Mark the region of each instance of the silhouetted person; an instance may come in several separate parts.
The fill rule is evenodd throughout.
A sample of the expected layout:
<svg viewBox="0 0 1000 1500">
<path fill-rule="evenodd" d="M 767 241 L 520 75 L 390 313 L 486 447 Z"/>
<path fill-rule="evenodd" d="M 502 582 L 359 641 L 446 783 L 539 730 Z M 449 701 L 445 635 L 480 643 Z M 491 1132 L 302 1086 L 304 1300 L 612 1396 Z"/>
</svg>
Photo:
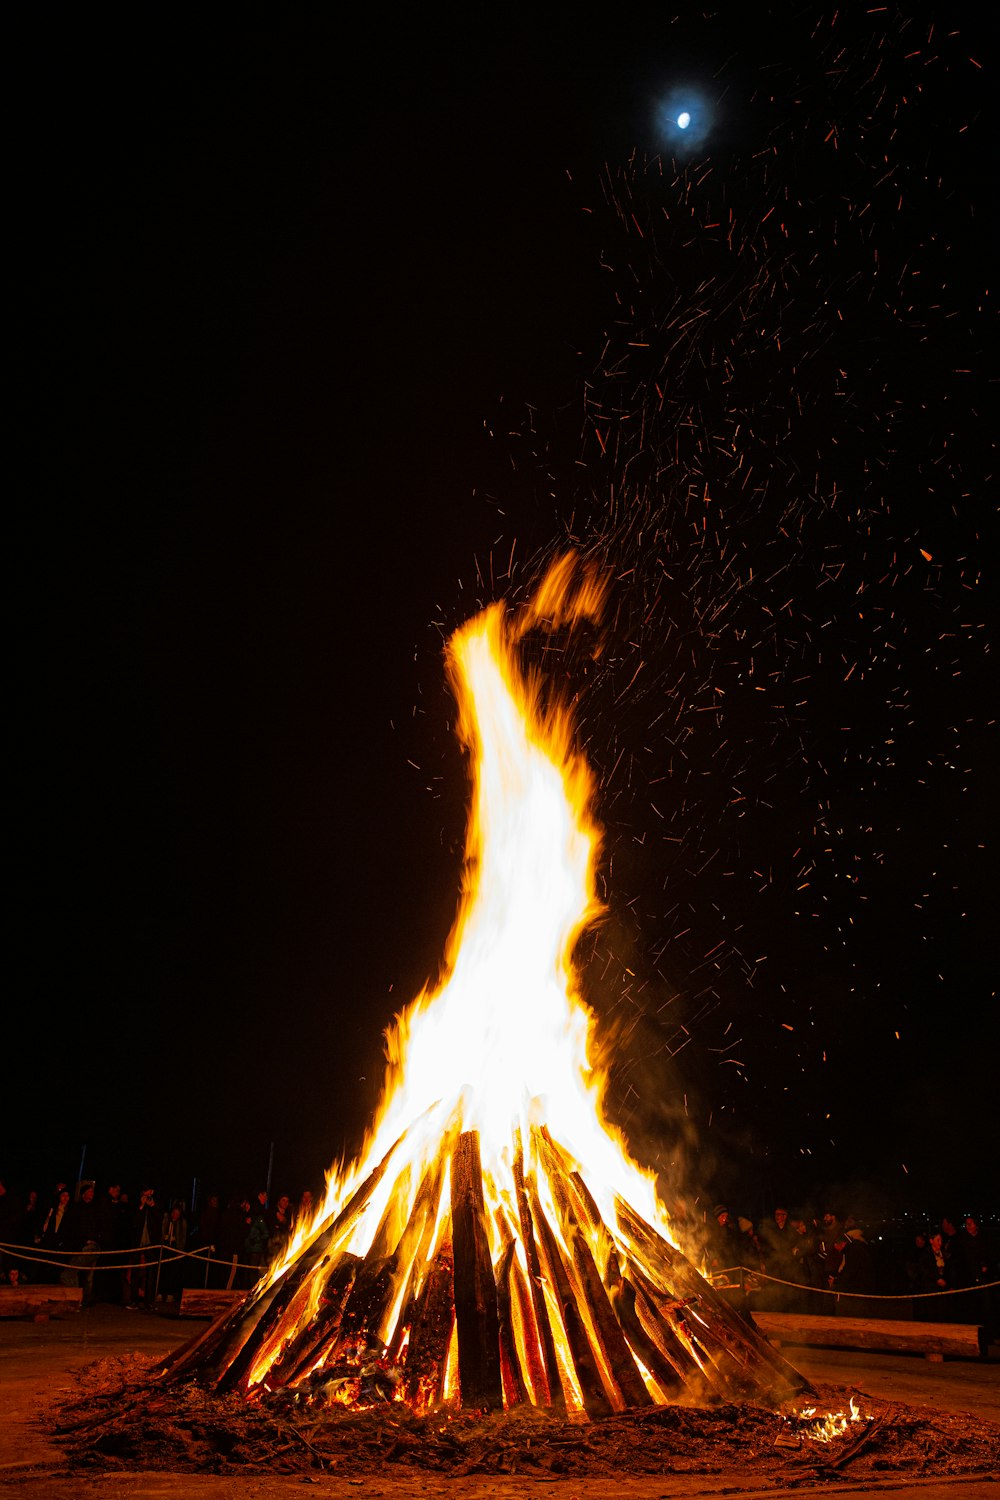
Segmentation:
<svg viewBox="0 0 1000 1500">
<path fill-rule="evenodd" d="M 918 1290 L 919 1294 L 940 1293 L 950 1290 L 949 1259 L 944 1248 L 941 1229 L 933 1229 L 928 1236 L 928 1243 L 918 1259 Z M 932 1321 L 946 1316 L 937 1310 L 934 1299 L 924 1295 L 915 1305 L 917 1316 L 923 1320 Z"/>
<path fill-rule="evenodd" d="M 255 1270 L 250 1272 L 252 1285 L 258 1278 L 260 1273 L 268 1262 L 268 1249 L 272 1226 L 271 1216 L 268 1209 L 266 1192 L 262 1189 L 249 1205 L 248 1224 L 244 1246 L 244 1258 L 246 1263 Z"/>
<path fill-rule="evenodd" d="M 807 1289 L 821 1287 L 822 1264 L 817 1253 L 817 1244 L 815 1232 L 803 1214 L 797 1213 L 790 1218 L 791 1232 L 789 1251 L 793 1279 L 803 1290 L 796 1299 L 796 1306 L 801 1310 L 821 1311 L 820 1304 L 827 1299 L 812 1297 Z"/>
<path fill-rule="evenodd" d="M 197 1248 L 208 1258 L 202 1270 L 195 1262 L 196 1268 L 201 1269 L 205 1285 L 217 1288 L 225 1285 L 229 1270 L 217 1263 L 223 1259 L 223 1216 L 218 1193 L 210 1193 L 198 1221 L 197 1230 Z"/>
<path fill-rule="evenodd" d="M 990 1290 L 976 1291 L 997 1279 L 977 1220 L 969 1215 L 950 1245 L 950 1267 L 954 1285 L 964 1291 L 963 1295 L 952 1299 L 955 1305 L 951 1316 L 956 1321 L 981 1324 L 986 1328 L 988 1342 L 992 1336 L 997 1298 Z"/>
<path fill-rule="evenodd" d="M 860 1227 L 846 1228 L 842 1265 L 839 1273 L 837 1289 L 844 1293 L 868 1296 L 876 1292 L 875 1265 L 871 1249 Z"/>
<path fill-rule="evenodd" d="M 782 1274 L 778 1267 L 783 1267 L 787 1270 L 789 1262 L 791 1230 L 788 1209 L 778 1205 L 769 1217 L 760 1224 L 757 1231 L 759 1240 L 762 1246 L 768 1271 L 776 1275 Z"/>
<path fill-rule="evenodd" d="M 15 1198 L 11 1198 L 10 1215 L 7 1229 L 0 1239 L 8 1239 L 17 1245 L 34 1249 L 40 1239 L 44 1218 L 37 1190 L 31 1188 L 22 1204 Z M 20 1273 L 20 1283 L 26 1282 L 30 1276 L 37 1276 L 37 1270 L 31 1257 L 20 1257 L 14 1252 L 0 1253 L 0 1265 L 6 1260 L 7 1269 L 17 1268 Z"/>
<path fill-rule="evenodd" d="M 52 1255 L 58 1264 L 43 1267 L 47 1281 L 73 1287 L 78 1285 L 77 1273 L 64 1257 L 63 1253 L 71 1249 L 72 1218 L 70 1192 L 65 1184 L 57 1190 L 55 1201 L 48 1211 L 43 1223 L 40 1245 L 42 1251 Z"/>
<path fill-rule="evenodd" d="M 20 1217 L 19 1207 L 13 1195 L 8 1189 L 4 1181 L 0 1178 L 0 1272 L 6 1267 L 10 1259 L 10 1251 L 5 1251 L 2 1246 L 16 1244 Z"/>
<path fill-rule="evenodd" d="M 767 1276 L 775 1280 L 763 1282 L 760 1305 L 773 1309 L 787 1308 L 794 1302 L 794 1292 L 788 1284 L 797 1281 L 792 1254 L 792 1242 L 793 1234 L 787 1209 L 778 1205 L 769 1217 L 758 1226 L 757 1237 L 762 1249 L 763 1268 Z"/>
<path fill-rule="evenodd" d="M 750 1219 L 744 1216 L 739 1216 L 737 1222 L 737 1244 L 739 1248 L 739 1264 L 747 1271 L 761 1271 L 764 1267 L 764 1256 L 763 1247 Z"/>
<path fill-rule="evenodd" d="M 187 1238 L 187 1224 L 182 1204 L 176 1200 L 162 1219 L 161 1232 L 161 1261 L 157 1299 L 171 1304 L 179 1299 L 184 1280 L 186 1260 L 181 1257 L 186 1248 Z"/>
<path fill-rule="evenodd" d="M 114 1259 L 105 1259 L 104 1269 L 98 1273 L 96 1280 L 99 1296 L 107 1301 L 123 1305 L 128 1303 L 129 1273 L 123 1269 L 130 1259 L 132 1217 L 127 1198 L 119 1183 L 112 1183 L 101 1197 L 99 1206 L 101 1247 L 104 1252 L 113 1252 Z"/>
<path fill-rule="evenodd" d="M 24 1246 L 36 1246 L 40 1241 L 45 1212 L 37 1189 L 30 1189 L 27 1194 L 21 1218 L 19 1240 Z"/>
<path fill-rule="evenodd" d="M 228 1289 L 245 1288 L 249 1285 L 249 1274 L 243 1267 L 245 1239 L 249 1225 L 250 1204 L 247 1198 L 232 1197 L 229 1201 L 220 1223 L 218 1250 L 220 1259 L 229 1265 L 220 1269 L 221 1284 Z"/>
<path fill-rule="evenodd" d="M 825 1260 L 833 1255 L 833 1248 L 837 1240 L 844 1233 L 844 1227 L 840 1216 L 828 1207 L 822 1214 L 815 1227 L 816 1239 L 816 1255 L 821 1264 L 820 1286 L 825 1284 L 826 1272 Z"/>
<path fill-rule="evenodd" d="M 96 1201 L 95 1184 L 92 1180 L 79 1183 L 79 1198 L 74 1206 L 70 1231 L 73 1249 L 77 1250 L 77 1261 L 80 1283 L 83 1289 L 83 1305 L 88 1306 L 94 1302 L 94 1291 L 97 1257 L 101 1247 L 100 1209 Z"/>
<path fill-rule="evenodd" d="M 148 1310 L 155 1294 L 155 1281 L 159 1250 L 159 1239 L 162 1223 L 162 1217 L 155 1200 L 155 1190 L 149 1186 L 141 1190 L 138 1206 L 133 1222 L 134 1267 L 131 1272 L 129 1305 Z"/>
<path fill-rule="evenodd" d="M 927 1248 L 928 1238 L 926 1230 L 919 1230 L 914 1233 L 912 1242 L 903 1256 L 902 1269 L 906 1290 L 910 1295 L 920 1290 L 921 1271 L 920 1269 L 923 1255 Z"/>
<path fill-rule="evenodd" d="M 716 1226 L 711 1230 L 708 1251 L 709 1272 L 715 1276 L 740 1265 L 742 1258 L 742 1246 L 738 1229 L 732 1222 L 728 1206 L 719 1203 L 713 1211 Z"/>
<path fill-rule="evenodd" d="M 991 1281 L 989 1262 L 985 1242 L 976 1219 L 970 1216 L 965 1219 L 963 1228 L 955 1234 L 948 1248 L 954 1286 L 961 1288 L 969 1288 Z"/>
<path fill-rule="evenodd" d="M 285 1254 L 293 1234 L 295 1225 L 294 1212 L 292 1208 L 290 1198 L 286 1193 L 278 1198 L 274 1209 L 268 1246 L 268 1256 L 272 1262 Z"/>
</svg>

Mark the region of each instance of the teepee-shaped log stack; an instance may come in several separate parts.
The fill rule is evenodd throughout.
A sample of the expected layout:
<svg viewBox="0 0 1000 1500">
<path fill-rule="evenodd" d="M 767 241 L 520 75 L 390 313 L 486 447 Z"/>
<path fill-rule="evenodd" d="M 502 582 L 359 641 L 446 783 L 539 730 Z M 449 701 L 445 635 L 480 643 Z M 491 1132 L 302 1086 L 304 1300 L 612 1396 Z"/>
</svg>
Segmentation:
<svg viewBox="0 0 1000 1500">
<path fill-rule="evenodd" d="M 386 1209 L 363 1257 L 345 1248 L 392 1163 L 394 1147 L 338 1214 L 319 1224 L 294 1259 L 172 1356 L 160 1370 L 163 1380 L 194 1379 L 217 1390 L 367 1404 L 402 1399 L 418 1411 L 445 1404 L 493 1411 L 527 1402 L 599 1417 L 630 1407 L 688 1399 L 754 1399 L 777 1403 L 808 1388 L 806 1382 L 660 1233 L 619 1197 L 613 1225 L 606 1223 L 580 1174 L 545 1128 L 532 1128 L 527 1172 L 519 1133 L 514 1138 L 514 1191 L 489 1210 L 477 1132 L 464 1131 L 448 1139 L 416 1189 L 402 1233 L 389 1240 L 400 1215 Z"/>
</svg>

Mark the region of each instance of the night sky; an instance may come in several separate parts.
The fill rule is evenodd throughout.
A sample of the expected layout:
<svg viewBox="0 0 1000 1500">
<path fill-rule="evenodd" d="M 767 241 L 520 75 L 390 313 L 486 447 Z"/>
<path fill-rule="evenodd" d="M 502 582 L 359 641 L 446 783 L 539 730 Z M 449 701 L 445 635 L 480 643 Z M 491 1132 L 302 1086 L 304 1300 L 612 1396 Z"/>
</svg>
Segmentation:
<svg viewBox="0 0 1000 1500">
<path fill-rule="evenodd" d="M 297 1192 L 358 1141 L 379 1096 L 383 1028 L 436 970 L 458 893 L 467 788 L 442 661 L 443 639 L 485 599 L 524 597 L 544 560 L 572 544 L 614 578 L 599 656 L 569 638 L 535 644 L 554 682 L 576 697 L 581 739 L 598 778 L 607 920 L 580 945 L 585 987 L 610 1049 L 615 1115 L 673 1189 L 758 1213 L 779 1197 L 879 1211 L 997 1208 L 995 1133 L 996 528 L 989 269 L 995 256 L 994 41 L 970 3 L 851 10 L 805 4 L 687 11 L 626 5 L 583 23 L 564 7 L 353 15 L 317 6 L 292 19 L 252 7 L 240 22 L 168 11 L 23 19 L 12 52 L 21 82 L 14 180 L 12 586 L 12 917 L 0 1175 L 41 1188 L 77 1170 L 171 1193 L 259 1186 L 274 1142 L 274 1190 Z"/>
</svg>

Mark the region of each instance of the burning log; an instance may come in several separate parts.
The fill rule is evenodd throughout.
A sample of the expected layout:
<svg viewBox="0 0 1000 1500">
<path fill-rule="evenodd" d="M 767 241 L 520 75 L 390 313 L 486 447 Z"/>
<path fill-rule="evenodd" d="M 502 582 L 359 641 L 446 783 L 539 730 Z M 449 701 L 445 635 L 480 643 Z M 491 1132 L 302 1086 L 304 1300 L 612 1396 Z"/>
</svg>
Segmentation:
<svg viewBox="0 0 1000 1500">
<path fill-rule="evenodd" d="M 291 1293 L 352 1231 L 385 1173 L 393 1155 L 405 1137 L 405 1132 L 359 1186 L 334 1221 L 321 1223 L 293 1262 L 272 1282 L 264 1276 L 245 1302 L 238 1304 L 227 1314 L 173 1353 L 159 1368 L 175 1379 L 197 1366 L 201 1378 L 214 1376 L 217 1381 L 238 1357 L 245 1343 L 255 1336 L 258 1347 L 277 1317 L 283 1312 Z M 279 1293 L 287 1284 L 288 1294 L 275 1303 Z"/>
<path fill-rule="evenodd" d="M 448 1354 L 455 1322 L 453 1268 L 451 1245 L 445 1242 L 439 1249 L 418 1297 L 406 1355 L 405 1398 L 410 1405 L 422 1410 L 439 1402 L 443 1397 Z"/>
<path fill-rule="evenodd" d="M 586 1412 L 591 1418 L 608 1415 L 614 1409 L 614 1400 L 606 1388 L 579 1311 L 567 1269 L 553 1231 L 529 1181 L 527 1185 L 537 1234 L 537 1242 L 543 1270 L 555 1297 Z"/>
<path fill-rule="evenodd" d="M 467 1132 L 460 1135 L 452 1155 L 451 1200 L 454 1258 L 454 1293 L 458 1340 L 458 1356 L 462 1404 L 479 1408 L 500 1409 L 503 1405 L 499 1320 L 496 1286 L 490 1254 L 478 1133 Z"/>
<path fill-rule="evenodd" d="M 773 1349 L 754 1327 L 740 1316 L 683 1255 L 646 1224 L 620 1197 L 617 1204 L 619 1222 L 634 1245 L 655 1287 L 669 1280 L 668 1307 L 677 1308 L 677 1292 L 697 1301 L 697 1319 L 716 1348 L 730 1356 L 748 1387 L 748 1393 L 759 1394 L 765 1389 L 781 1398 L 809 1390 L 809 1383 Z M 654 1303 L 662 1310 L 663 1298 L 654 1294 Z"/>
<path fill-rule="evenodd" d="M 287 1309 L 290 1315 L 297 1310 L 300 1317 L 305 1314 L 310 1289 L 307 1273 L 297 1276 L 287 1275 L 276 1284 L 269 1296 L 261 1300 L 251 1312 L 241 1341 L 231 1341 L 217 1369 L 215 1384 L 219 1392 L 248 1386 L 253 1368 L 266 1360 L 268 1351 L 276 1353 L 282 1339 L 282 1327 Z"/>
<path fill-rule="evenodd" d="M 635 1359 L 617 1319 L 589 1248 L 578 1229 L 570 1232 L 569 1242 L 580 1287 L 582 1308 L 590 1320 L 593 1339 L 599 1350 L 605 1365 L 621 1394 L 621 1405 L 631 1407 L 652 1405 L 652 1398 L 635 1363 Z"/>
<path fill-rule="evenodd" d="M 433 1227 L 433 1211 L 441 1173 L 436 1168 L 426 1173 L 416 1196 L 411 1214 L 391 1254 L 384 1254 L 397 1215 L 391 1203 L 385 1210 L 367 1255 L 363 1259 L 344 1253 L 330 1272 L 315 1315 L 304 1327 L 291 1306 L 272 1348 L 280 1350 L 267 1375 L 271 1383 L 294 1385 L 308 1376 L 312 1370 L 332 1360 L 349 1360 L 381 1349 L 393 1305 L 399 1301 L 400 1267 L 404 1267 L 408 1286 L 426 1255 L 428 1236 Z M 397 1321 L 396 1341 L 403 1339 L 402 1315 Z M 268 1349 L 261 1349 L 260 1364 L 267 1362 Z M 389 1364 L 396 1358 L 391 1350 L 385 1350 Z"/>
<path fill-rule="evenodd" d="M 586 1223 L 598 1239 L 602 1235 L 610 1252 L 611 1242 L 596 1205 L 577 1174 L 566 1174 L 564 1157 L 552 1141 L 546 1129 L 537 1132 L 542 1157 L 560 1216 L 564 1241 L 569 1249 L 576 1275 L 579 1309 L 590 1326 L 591 1342 L 596 1350 L 607 1381 L 612 1380 L 615 1408 L 651 1405 L 652 1399 L 615 1315 L 589 1245 L 585 1238 L 582 1225 Z"/>
<path fill-rule="evenodd" d="M 614 1311 L 631 1348 L 649 1372 L 666 1396 L 681 1394 L 685 1387 L 684 1377 L 668 1356 L 662 1342 L 657 1342 L 643 1325 L 636 1310 L 636 1288 L 619 1274 L 608 1291 Z"/>
<path fill-rule="evenodd" d="M 539 1343 L 529 1348 L 529 1360 L 534 1356 L 534 1366 L 531 1370 L 537 1403 L 562 1408 L 565 1404 L 553 1335 L 543 1289 L 541 1267 L 534 1230 L 534 1223 L 524 1180 L 521 1136 L 516 1132 L 513 1174 L 522 1241 L 528 1273 L 530 1299 Z M 539 1346 L 542 1359 L 541 1368 L 537 1362 Z"/>
<path fill-rule="evenodd" d="M 497 1294 L 502 1382 L 505 1406 L 509 1407 L 529 1403 L 530 1397 L 521 1368 L 514 1325 L 512 1293 L 511 1289 L 512 1271 L 515 1261 L 516 1241 L 509 1231 L 497 1275 Z"/>
<path fill-rule="evenodd" d="M 346 1304 L 352 1290 L 361 1260 L 345 1252 L 335 1263 L 327 1276 L 316 1313 L 292 1337 L 269 1372 L 269 1382 L 275 1385 L 294 1385 L 320 1363 L 337 1338 Z"/>
<path fill-rule="evenodd" d="M 398 1266 L 395 1257 L 377 1256 L 370 1252 L 359 1266 L 345 1305 L 336 1340 L 330 1349 L 333 1354 L 339 1354 L 342 1346 L 364 1340 L 381 1342 L 380 1333 L 392 1294 Z"/>
<path fill-rule="evenodd" d="M 397 1296 L 398 1311 L 394 1328 L 389 1332 L 388 1357 L 393 1364 L 398 1361 L 408 1339 L 416 1309 L 418 1293 L 432 1249 L 441 1187 L 442 1165 L 437 1161 L 425 1174 L 406 1225 L 394 1250 L 394 1256 L 399 1266 L 406 1269 L 402 1294 Z"/>
<path fill-rule="evenodd" d="M 664 1357 L 677 1371 L 682 1383 L 687 1388 L 693 1380 L 697 1384 L 703 1372 L 703 1363 L 699 1359 L 697 1341 L 693 1339 L 677 1305 L 670 1302 L 663 1312 L 645 1289 L 648 1285 L 634 1266 L 624 1284 L 633 1292 L 636 1314 L 642 1328 Z"/>
</svg>

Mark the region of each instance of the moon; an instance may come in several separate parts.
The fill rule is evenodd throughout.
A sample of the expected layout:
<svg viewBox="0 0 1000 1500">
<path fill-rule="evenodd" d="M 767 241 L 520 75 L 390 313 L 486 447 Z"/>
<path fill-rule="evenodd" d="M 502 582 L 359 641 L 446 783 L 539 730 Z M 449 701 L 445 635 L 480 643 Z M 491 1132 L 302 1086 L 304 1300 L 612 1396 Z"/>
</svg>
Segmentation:
<svg viewBox="0 0 1000 1500">
<path fill-rule="evenodd" d="M 707 146 L 713 133 L 715 110 L 712 100 L 695 79 L 678 79 L 664 90 L 655 104 L 656 132 L 662 144 L 681 159 L 689 158 Z"/>
</svg>

